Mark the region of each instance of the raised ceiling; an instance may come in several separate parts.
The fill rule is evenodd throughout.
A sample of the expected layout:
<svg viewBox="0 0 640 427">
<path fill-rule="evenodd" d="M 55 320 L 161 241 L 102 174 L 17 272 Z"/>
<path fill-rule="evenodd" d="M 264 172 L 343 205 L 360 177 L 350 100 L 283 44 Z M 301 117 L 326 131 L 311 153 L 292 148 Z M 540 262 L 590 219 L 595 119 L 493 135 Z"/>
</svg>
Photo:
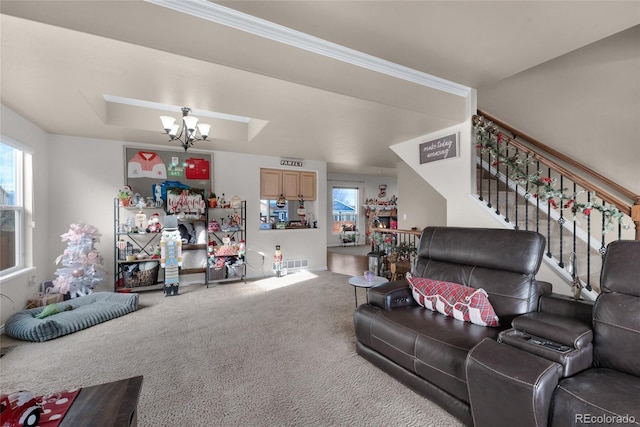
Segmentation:
<svg viewBox="0 0 640 427">
<path fill-rule="evenodd" d="M 365 57 L 366 61 L 422 78 L 452 82 L 453 87 L 480 88 L 628 28 L 640 24 L 640 2 L 620 1 L 491 2 L 479 1 L 236 1 L 213 3 L 230 9 L 215 9 L 211 12 L 239 17 L 242 25 L 254 23 L 288 35 L 290 43 L 167 8 L 168 0 L 98 1 L 5 1 L 0 2 L 1 22 L 1 102 L 50 133 L 149 144 L 169 145 L 160 131 L 159 115 L 167 113 L 155 109 L 109 102 L 105 95 L 251 117 L 249 124 L 207 119 L 213 124 L 211 143 L 198 143 L 196 148 L 327 161 L 329 171 L 363 174 L 392 174 L 398 161 L 388 146 L 461 122 L 465 112 L 465 98 L 451 90 L 363 66 L 351 60 Z M 174 2 L 201 11 L 212 3 L 203 0 Z M 346 57 L 327 55 L 308 45 L 313 40 Z"/>
</svg>

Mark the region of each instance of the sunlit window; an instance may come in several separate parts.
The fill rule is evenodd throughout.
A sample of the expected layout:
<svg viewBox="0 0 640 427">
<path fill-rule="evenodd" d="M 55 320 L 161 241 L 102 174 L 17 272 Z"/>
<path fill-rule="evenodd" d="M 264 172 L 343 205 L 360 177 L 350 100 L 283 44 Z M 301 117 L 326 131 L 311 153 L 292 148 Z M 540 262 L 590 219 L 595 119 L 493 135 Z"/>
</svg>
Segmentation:
<svg viewBox="0 0 640 427">
<path fill-rule="evenodd" d="M 272 225 L 278 222 L 285 222 L 289 220 L 288 210 L 289 208 L 289 202 L 285 200 L 284 205 L 278 204 L 276 200 L 260 200 L 260 222 L 263 224 L 270 224 Z"/>
<path fill-rule="evenodd" d="M 24 197 L 25 193 L 24 180 L 25 162 L 30 161 L 31 156 L 27 153 L 13 145 L 7 144 L 7 138 L 2 137 L 0 141 L 0 274 L 4 275 L 24 267 L 25 263 L 24 255 L 25 215 Z"/>
<path fill-rule="evenodd" d="M 358 197 L 358 188 L 348 188 L 334 187 L 332 191 L 332 198 L 333 202 L 332 213 L 332 230 L 333 234 L 340 234 L 343 230 L 352 231 L 356 231 L 358 226 L 358 207 L 357 203 Z"/>
</svg>

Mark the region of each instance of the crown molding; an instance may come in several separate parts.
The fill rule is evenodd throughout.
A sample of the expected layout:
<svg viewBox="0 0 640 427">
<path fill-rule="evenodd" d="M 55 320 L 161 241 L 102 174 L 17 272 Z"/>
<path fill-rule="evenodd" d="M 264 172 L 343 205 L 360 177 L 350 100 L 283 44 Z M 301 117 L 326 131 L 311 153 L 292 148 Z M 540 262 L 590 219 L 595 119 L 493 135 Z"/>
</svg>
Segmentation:
<svg viewBox="0 0 640 427">
<path fill-rule="evenodd" d="M 206 0 L 190 0 L 186 1 L 164 0 L 144 0 L 144 1 L 182 13 L 252 34 L 340 61 L 372 71 L 458 96 L 465 97 L 469 95 L 471 88 L 404 66 L 349 48 L 337 44 L 269 21 L 264 20 Z"/>
</svg>

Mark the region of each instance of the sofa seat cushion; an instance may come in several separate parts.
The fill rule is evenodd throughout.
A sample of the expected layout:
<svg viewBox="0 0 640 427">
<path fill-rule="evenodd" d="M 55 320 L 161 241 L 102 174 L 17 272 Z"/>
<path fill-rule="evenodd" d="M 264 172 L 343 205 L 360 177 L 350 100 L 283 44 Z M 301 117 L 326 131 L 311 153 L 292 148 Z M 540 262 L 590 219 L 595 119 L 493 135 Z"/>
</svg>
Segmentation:
<svg viewBox="0 0 640 427">
<path fill-rule="evenodd" d="M 583 372 L 579 374 L 561 381 L 555 391 L 552 406 L 552 426 L 582 425 L 637 425 L 640 421 L 640 405 L 638 405 L 638 396 L 640 396 L 640 378 L 617 371 L 605 368 L 595 368 Z M 629 421 L 632 416 L 635 421 Z"/>
<path fill-rule="evenodd" d="M 355 316 L 356 336 L 358 341 L 397 363 L 404 368 L 439 387 L 461 400 L 468 402 L 465 368 L 465 363 L 468 352 L 485 338 L 497 339 L 500 328 L 489 328 L 460 321 L 418 306 L 397 308 L 386 310 L 368 305 L 361 305 L 356 311 Z"/>
</svg>

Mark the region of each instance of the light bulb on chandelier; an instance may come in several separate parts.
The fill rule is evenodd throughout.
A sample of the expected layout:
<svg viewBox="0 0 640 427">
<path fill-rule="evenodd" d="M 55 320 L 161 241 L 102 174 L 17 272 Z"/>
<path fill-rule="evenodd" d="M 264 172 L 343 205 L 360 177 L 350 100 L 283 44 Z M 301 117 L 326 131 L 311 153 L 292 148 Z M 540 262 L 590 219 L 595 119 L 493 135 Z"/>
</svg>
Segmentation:
<svg viewBox="0 0 640 427">
<path fill-rule="evenodd" d="M 169 116 L 162 116 L 160 117 L 164 131 L 169 137 L 169 141 L 179 140 L 186 153 L 188 148 L 192 146 L 195 141 L 200 141 L 207 140 L 211 126 L 211 125 L 203 123 L 198 124 L 198 118 L 190 115 L 191 109 L 187 107 L 183 107 L 182 110 L 183 115 L 182 120 L 182 126 L 176 123 L 176 118 Z"/>
</svg>

